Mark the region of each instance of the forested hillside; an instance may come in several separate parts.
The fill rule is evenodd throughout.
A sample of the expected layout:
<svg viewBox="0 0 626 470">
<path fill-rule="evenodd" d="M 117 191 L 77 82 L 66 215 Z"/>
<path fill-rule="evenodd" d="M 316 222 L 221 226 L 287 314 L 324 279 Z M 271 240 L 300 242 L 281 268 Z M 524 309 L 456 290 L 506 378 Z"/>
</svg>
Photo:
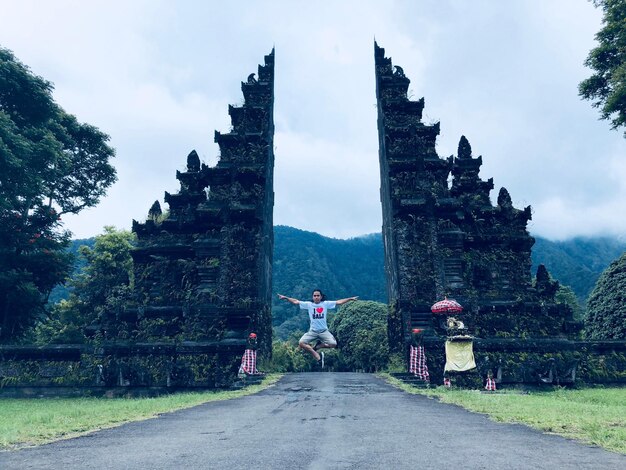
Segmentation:
<svg viewBox="0 0 626 470">
<path fill-rule="evenodd" d="M 601 237 L 595 238 L 584 238 L 580 237 L 564 241 L 550 241 L 536 236 L 536 242 L 532 251 L 532 274 L 535 275 L 538 264 L 544 264 L 553 278 L 572 288 L 581 304 L 585 303 L 601 273 L 626 250 L 626 241 L 610 238 Z"/>
<path fill-rule="evenodd" d="M 387 303 L 382 237 L 380 233 L 372 234 L 345 240 L 329 238 L 315 233 L 284 226 L 276 226 L 274 232 L 275 242 L 273 272 L 273 322 L 278 339 L 286 339 L 294 330 L 305 330 L 308 326 L 308 316 L 290 303 L 277 301 L 278 293 L 305 300 L 310 298 L 312 289 L 321 288 L 329 299 L 358 295 L 363 300 L 371 300 Z M 608 238 L 576 238 L 568 241 L 554 242 L 537 236 L 532 252 L 533 276 L 539 263 L 545 264 L 553 278 L 572 288 L 580 302 L 584 303 L 603 270 L 626 250 L 626 242 Z M 68 296 L 63 288 L 56 288 L 51 297 L 51 302 Z M 70 250 L 75 253 L 80 244 L 93 245 L 93 239 L 73 241 Z"/>
</svg>

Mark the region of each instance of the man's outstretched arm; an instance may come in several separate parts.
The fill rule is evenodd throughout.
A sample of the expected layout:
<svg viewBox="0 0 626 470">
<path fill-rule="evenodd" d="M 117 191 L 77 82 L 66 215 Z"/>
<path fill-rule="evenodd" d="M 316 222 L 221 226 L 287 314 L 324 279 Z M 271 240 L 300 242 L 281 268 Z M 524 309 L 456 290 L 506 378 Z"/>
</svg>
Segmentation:
<svg viewBox="0 0 626 470">
<path fill-rule="evenodd" d="M 338 300 L 336 302 L 337 305 L 341 305 L 351 301 L 355 301 L 358 300 L 358 296 L 353 296 L 355 297 L 351 297 Z"/>
<path fill-rule="evenodd" d="M 295 305 L 299 305 L 300 303 L 300 301 L 298 299 L 292 298 L 279 294 L 278 293 L 278 298 L 281 300 L 286 300 Z"/>
</svg>

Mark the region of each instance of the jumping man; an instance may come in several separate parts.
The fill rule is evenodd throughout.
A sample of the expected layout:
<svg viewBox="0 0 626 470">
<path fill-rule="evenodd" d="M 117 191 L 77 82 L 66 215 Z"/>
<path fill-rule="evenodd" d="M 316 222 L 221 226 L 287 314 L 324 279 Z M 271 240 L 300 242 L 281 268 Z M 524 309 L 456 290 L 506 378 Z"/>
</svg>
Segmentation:
<svg viewBox="0 0 626 470">
<path fill-rule="evenodd" d="M 329 332 L 327 324 L 327 311 L 348 302 L 357 300 L 358 296 L 346 298 L 334 301 L 326 301 L 323 294 L 320 289 L 315 289 L 312 294 L 312 301 L 302 301 L 279 294 L 278 295 L 279 299 L 286 300 L 295 305 L 299 305 L 301 310 L 308 310 L 310 325 L 309 331 L 302 336 L 299 341 L 299 347 L 311 354 L 322 367 L 324 366 L 324 352 L 318 353 L 316 349 L 325 348 L 334 348 L 338 345 L 333 335 Z M 315 347 L 310 345 L 317 341 Z"/>
</svg>

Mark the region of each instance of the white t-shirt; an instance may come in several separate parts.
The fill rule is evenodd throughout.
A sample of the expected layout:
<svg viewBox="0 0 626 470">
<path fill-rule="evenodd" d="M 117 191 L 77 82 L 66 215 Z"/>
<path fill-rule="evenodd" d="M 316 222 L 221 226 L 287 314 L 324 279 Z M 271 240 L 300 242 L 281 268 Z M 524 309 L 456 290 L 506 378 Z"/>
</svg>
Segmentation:
<svg viewBox="0 0 626 470">
<path fill-rule="evenodd" d="M 308 310 L 310 322 L 310 330 L 317 333 L 325 331 L 328 329 L 327 322 L 327 310 L 336 308 L 336 301 L 322 301 L 316 304 L 310 301 L 301 301 L 299 304 L 301 310 Z"/>
</svg>

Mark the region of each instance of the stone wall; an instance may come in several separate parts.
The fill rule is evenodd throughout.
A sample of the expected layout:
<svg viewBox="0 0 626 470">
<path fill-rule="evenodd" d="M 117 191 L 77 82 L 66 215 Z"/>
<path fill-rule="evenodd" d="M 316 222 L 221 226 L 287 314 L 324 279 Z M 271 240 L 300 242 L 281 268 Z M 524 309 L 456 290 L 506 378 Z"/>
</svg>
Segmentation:
<svg viewBox="0 0 626 470">
<path fill-rule="evenodd" d="M 96 396 L 107 394 L 123 395 L 148 394 L 152 395 L 175 390 L 213 388 L 230 388 L 237 383 L 232 371 L 237 369 L 241 360 L 240 345 L 237 341 L 207 342 L 158 342 L 117 341 L 99 345 L 64 345 L 39 347 L 29 346 L 0 346 L 0 396 L 42 396 L 54 394 L 69 395 L 90 394 Z"/>
</svg>

